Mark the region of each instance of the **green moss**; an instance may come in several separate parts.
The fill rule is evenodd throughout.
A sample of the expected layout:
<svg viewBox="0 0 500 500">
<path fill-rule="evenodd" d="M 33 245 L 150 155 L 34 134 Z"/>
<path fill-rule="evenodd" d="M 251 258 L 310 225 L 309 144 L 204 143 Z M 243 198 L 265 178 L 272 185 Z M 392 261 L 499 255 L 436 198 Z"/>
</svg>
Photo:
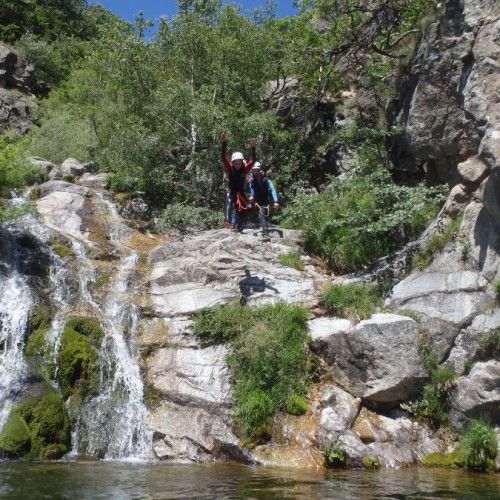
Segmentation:
<svg viewBox="0 0 500 500">
<path fill-rule="evenodd" d="M 450 452 L 442 453 L 436 452 L 428 454 L 422 458 L 422 465 L 426 467 L 447 467 L 458 468 L 464 466 L 464 461 L 460 453 L 456 450 Z"/>
<path fill-rule="evenodd" d="M 61 340 L 61 344 L 58 356 L 58 370 L 57 377 L 64 397 L 66 398 L 73 394 L 77 393 L 83 398 L 89 394 L 93 394 L 97 392 L 99 380 L 98 350 L 104 334 L 98 322 L 89 318 L 72 318 L 66 324 Z"/>
<path fill-rule="evenodd" d="M 43 307 L 42 305 L 37 305 L 32 308 L 30 312 L 29 323 L 29 332 L 32 333 L 40 329 L 45 329 L 49 327 L 52 319 L 50 311 L 47 307 Z"/>
<path fill-rule="evenodd" d="M 28 426 L 24 420 L 20 416 L 13 412 L 11 412 L 7 421 L 0 434 L 0 451 L 1 453 L 13 458 L 21 457 L 28 452 L 31 446 L 31 434 Z"/>
<path fill-rule="evenodd" d="M 99 322 L 96 319 L 81 317 L 70 318 L 66 324 L 66 327 L 72 329 L 77 332 L 91 339 L 91 340 L 100 344 L 100 343 L 104 337 L 104 333 Z"/>
<path fill-rule="evenodd" d="M 71 256 L 75 256 L 75 252 L 70 248 L 66 245 L 61 243 L 53 243 L 52 246 L 53 251 L 60 257 L 64 258 L 67 257 Z"/>
<path fill-rule="evenodd" d="M 0 436 L 0 449 L 9 456 L 27 459 L 50 458 L 58 458 L 67 451 L 70 441 L 70 428 L 69 419 L 61 396 L 55 392 L 48 392 L 40 398 L 29 398 L 24 400 L 12 411 L 8 421 Z M 48 451 L 58 449 L 58 452 Z"/>
<path fill-rule="evenodd" d="M 377 456 L 373 455 L 363 455 L 361 462 L 362 462 L 362 466 L 366 469 L 378 469 L 380 466 L 379 460 Z"/>
<path fill-rule="evenodd" d="M 29 338 L 26 345 L 25 352 L 27 356 L 42 356 L 46 353 L 45 338 L 48 328 L 41 328 L 32 333 Z"/>
</svg>

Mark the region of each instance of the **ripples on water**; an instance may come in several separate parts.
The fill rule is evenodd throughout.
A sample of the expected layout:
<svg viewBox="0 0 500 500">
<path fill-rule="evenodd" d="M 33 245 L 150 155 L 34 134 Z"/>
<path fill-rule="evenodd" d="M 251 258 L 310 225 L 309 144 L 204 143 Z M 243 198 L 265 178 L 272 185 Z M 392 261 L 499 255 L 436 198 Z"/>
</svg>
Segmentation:
<svg viewBox="0 0 500 500">
<path fill-rule="evenodd" d="M 190 498 L 195 499 L 230 499 L 234 498 L 263 499 L 295 498 L 314 499 L 469 499 L 500 500 L 500 476 L 496 474 L 484 475 L 451 470 L 407 469 L 392 471 L 323 471 L 241 466 L 224 464 L 198 465 L 189 465 L 158 463 L 144 464 L 109 462 L 95 462 L 28 464 L 5 462 L 0 464 L 0 498 L 19 499 L 105 499 L 122 500 Z"/>
</svg>

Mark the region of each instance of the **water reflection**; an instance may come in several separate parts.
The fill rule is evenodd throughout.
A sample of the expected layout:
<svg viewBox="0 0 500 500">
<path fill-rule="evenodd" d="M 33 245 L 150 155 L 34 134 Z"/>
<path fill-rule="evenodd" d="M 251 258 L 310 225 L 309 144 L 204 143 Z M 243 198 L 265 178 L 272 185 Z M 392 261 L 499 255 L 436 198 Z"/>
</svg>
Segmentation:
<svg viewBox="0 0 500 500">
<path fill-rule="evenodd" d="M 8 462 L 0 463 L 0 498 L 23 499 L 135 499 L 215 498 L 220 499 L 277 499 L 281 498 L 334 499 L 498 499 L 500 488 L 500 475 L 469 474 L 459 471 L 416 469 L 407 469 L 396 471 L 324 471 L 255 467 L 225 464 L 191 465 L 156 463 L 137 463 L 97 462 L 26 464 Z"/>
</svg>

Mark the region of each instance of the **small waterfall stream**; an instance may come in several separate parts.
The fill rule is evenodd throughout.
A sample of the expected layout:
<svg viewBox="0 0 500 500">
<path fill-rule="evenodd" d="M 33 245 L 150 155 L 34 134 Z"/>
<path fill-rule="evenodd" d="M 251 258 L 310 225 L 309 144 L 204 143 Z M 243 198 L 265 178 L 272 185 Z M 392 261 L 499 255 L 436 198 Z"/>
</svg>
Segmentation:
<svg viewBox="0 0 500 500">
<path fill-rule="evenodd" d="M 87 454 L 100 456 L 107 459 L 142 458 L 152 458 L 151 451 L 152 434 L 146 429 L 144 422 L 147 411 L 143 403 L 143 385 L 138 364 L 134 362 L 132 352 L 139 315 L 138 307 L 128 298 L 130 282 L 129 278 L 138 259 L 138 254 L 120 245 L 121 241 L 129 235 L 130 231 L 122 222 L 114 206 L 108 198 L 98 192 L 98 198 L 107 208 L 108 216 L 105 225 L 109 239 L 117 245 L 123 253 L 114 279 L 111 283 L 108 295 L 102 307 L 92 300 L 85 283 L 81 281 L 82 292 L 99 314 L 101 325 L 106 335 L 100 352 L 101 368 L 101 390 L 99 395 L 86 404 L 80 413 L 74 437 L 76 450 L 84 449 Z M 85 274 L 81 273 L 80 279 L 85 280 Z M 85 259 L 79 250 L 80 259 Z"/>
<path fill-rule="evenodd" d="M 24 341 L 30 310 L 33 303 L 32 295 L 26 279 L 16 268 L 16 261 L 17 253 L 14 245 L 10 242 L 9 247 L 11 258 L 8 262 L 3 262 L 3 268 L 0 274 L 0 430 L 4 425 L 11 410 L 22 391 L 27 373 L 27 368 L 23 353 Z"/>
<path fill-rule="evenodd" d="M 88 285 L 97 277 L 96 263 L 87 257 L 86 244 L 67 234 L 78 274 L 68 268 L 68 261 L 58 256 L 47 244 L 48 237 L 41 238 L 50 259 L 48 275 L 50 301 L 55 312 L 45 338 L 45 344 L 50 347 L 50 361 L 57 366 L 57 355 L 67 320 L 78 311 L 86 311 L 101 324 L 104 335 L 99 355 L 100 377 L 99 394 L 83 402 L 80 407 L 75 427 L 72 432 L 72 456 L 87 455 L 110 459 L 152 459 L 152 433 L 147 430 L 144 423 L 147 411 L 143 403 L 143 386 L 139 367 L 134 359 L 134 342 L 140 313 L 131 296 L 132 278 L 139 254 L 122 243 L 132 232 L 123 223 L 111 201 L 102 193 L 95 193 L 93 200 L 98 209 L 106 213 L 104 224 L 108 239 L 119 256 L 104 297 L 92 295 Z M 36 303 L 27 277 L 17 269 L 18 258 L 14 238 L 3 238 L 0 245 L 0 431 L 4 425 L 11 411 L 19 400 L 29 371 L 23 354 L 31 309 Z M 46 229 L 34 219 L 30 231 L 36 239 Z M 16 197 L 16 204 L 22 204 L 26 198 Z M 58 384 L 54 378 L 51 383 L 57 388 Z"/>
</svg>

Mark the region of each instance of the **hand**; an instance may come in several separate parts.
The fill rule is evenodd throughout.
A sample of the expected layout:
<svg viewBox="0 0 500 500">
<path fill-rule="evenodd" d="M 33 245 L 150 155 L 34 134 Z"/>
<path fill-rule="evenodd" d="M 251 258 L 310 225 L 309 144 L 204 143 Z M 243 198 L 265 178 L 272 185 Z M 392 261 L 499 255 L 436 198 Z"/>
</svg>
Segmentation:
<svg viewBox="0 0 500 500">
<path fill-rule="evenodd" d="M 250 141 L 250 146 L 251 148 L 255 148 L 256 146 L 257 140 L 254 138 L 253 137 Z"/>
<path fill-rule="evenodd" d="M 250 196 L 249 200 L 252 204 L 254 201 L 254 197 L 252 196 Z"/>
<path fill-rule="evenodd" d="M 279 209 L 279 203 L 274 203 L 274 209 L 277 210 Z"/>
<path fill-rule="evenodd" d="M 226 134 L 224 133 L 226 132 L 222 132 L 221 135 L 221 141 L 223 142 L 227 142 L 228 140 L 228 138 Z"/>
</svg>

